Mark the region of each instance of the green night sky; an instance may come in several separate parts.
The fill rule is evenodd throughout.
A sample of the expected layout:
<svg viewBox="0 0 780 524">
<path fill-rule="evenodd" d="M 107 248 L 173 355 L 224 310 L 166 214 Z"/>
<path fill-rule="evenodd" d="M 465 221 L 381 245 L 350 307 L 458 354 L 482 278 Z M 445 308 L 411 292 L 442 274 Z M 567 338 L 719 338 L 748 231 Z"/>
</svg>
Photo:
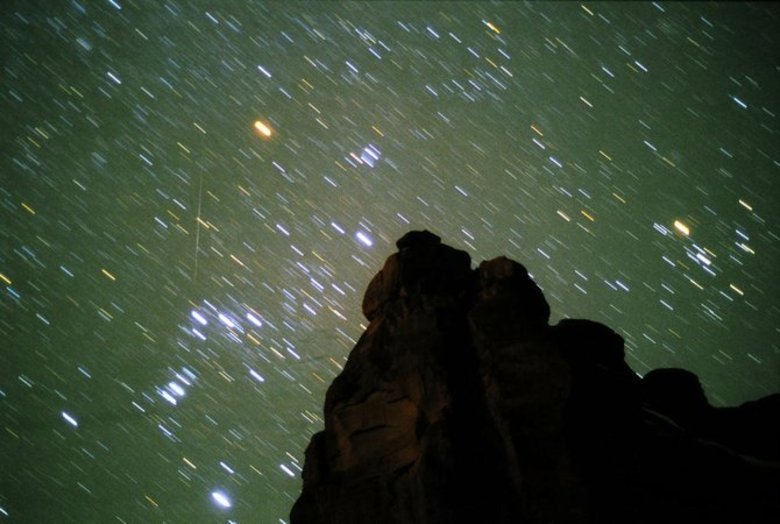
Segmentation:
<svg viewBox="0 0 780 524">
<path fill-rule="evenodd" d="M 324 393 L 366 324 L 359 309 L 364 289 L 406 230 L 428 228 L 478 261 L 503 254 L 525 264 L 546 295 L 555 319 L 578 316 L 604 322 L 625 337 L 627 361 L 640 375 L 655 367 L 684 367 L 698 374 L 713 405 L 734 405 L 780 390 L 780 205 L 778 8 L 773 4 L 653 3 L 291 3 L 66 0 L 55 2 L 5 1 L 0 9 L 2 153 L 0 157 L 0 522 L 284 522 L 299 491 L 304 447 L 321 427 Z"/>
</svg>

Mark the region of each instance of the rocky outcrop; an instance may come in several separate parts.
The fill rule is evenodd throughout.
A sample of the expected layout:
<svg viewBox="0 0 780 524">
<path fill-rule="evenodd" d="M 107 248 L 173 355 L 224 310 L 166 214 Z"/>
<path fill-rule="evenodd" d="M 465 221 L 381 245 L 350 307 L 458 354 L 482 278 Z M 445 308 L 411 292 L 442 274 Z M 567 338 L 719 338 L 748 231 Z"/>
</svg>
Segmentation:
<svg viewBox="0 0 780 524">
<path fill-rule="evenodd" d="M 550 309 L 543 295 L 521 264 L 502 257 L 481 263 L 474 271 L 468 254 L 442 244 L 437 236 L 426 232 L 410 232 L 397 242 L 398 249 L 367 287 L 362 309 L 370 324 L 351 353 L 343 371 L 330 386 L 325 399 L 325 429 L 313 437 L 306 452 L 302 493 L 291 511 L 292 524 L 468 523 L 703 522 L 775 522 L 780 515 L 780 396 L 776 395 L 732 409 L 710 407 L 696 376 L 684 370 L 656 370 L 641 378 L 625 364 L 622 338 L 605 325 L 586 320 L 564 320 L 554 326 L 548 325 Z"/>
</svg>

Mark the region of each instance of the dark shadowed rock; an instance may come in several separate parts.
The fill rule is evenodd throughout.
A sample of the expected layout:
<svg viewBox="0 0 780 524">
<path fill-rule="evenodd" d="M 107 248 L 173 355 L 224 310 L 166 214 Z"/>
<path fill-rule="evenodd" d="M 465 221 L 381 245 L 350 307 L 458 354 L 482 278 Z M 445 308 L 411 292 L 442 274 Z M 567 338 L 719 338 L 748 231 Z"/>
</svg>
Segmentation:
<svg viewBox="0 0 780 524">
<path fill-rule="evenodd" d="M 473 271 L 468 254 L 445 245 L 433 233 L 413 231 L 404 236 L 366 291 L 362 310 L 370 323 L 325 396 L 325 430 L 315 435 L 306 451 L 302 492 L 291 513 L 291 523 L 519 523 L 654 522 L 774 522 L 780 515 L 780 394 L 734 408 L 714 408 L 709 404 L 696 376 L 684 370 L 655 370 L 642 379 L 625 364 L 622 338 L 608 327 L 592 321 L 567 319 L 549 327 L 550 309 L 542 293 L 522 265 L 503 257 L 483 262 Z"/>
<path fill-rule="evenodd" d="M 662 413 L 684 428 L 695 430 L 699 429 L 712 410 L 697 376 L 693 373 L 683 369 L 672 368 L 653 370 L 646 374 L 642 382 L 643 400 L 647 408 Z"/>
</svg>

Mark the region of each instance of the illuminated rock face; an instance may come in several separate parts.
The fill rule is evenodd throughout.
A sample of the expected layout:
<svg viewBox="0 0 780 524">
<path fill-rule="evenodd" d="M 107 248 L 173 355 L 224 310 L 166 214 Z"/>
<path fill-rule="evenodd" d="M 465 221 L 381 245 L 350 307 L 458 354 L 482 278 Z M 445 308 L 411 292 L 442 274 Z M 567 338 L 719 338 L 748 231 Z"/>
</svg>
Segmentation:
<svg viewBox="0 0 780 524">
<path fill-rule="evenodd" d="M 696 376 L 682 370 L 658 370 L 641 379 L 624 362 L 623 339 L 606 326 L 586 320 L 566 320 L 549 327 L 550 310 L 543 295 L 522 265 L 502 257 L 485 262 L 472 271 L 468 254 L 445 245 L 430 232 L 410 232 L 397 242 L 398 250 L 369 284 L 362 309 L 370 324 L 351 353 L 343 371 L 330 386 L 325 401 L 325 430 L 314 436 L 306 452 L 303 491 L 292 511 L 291 523 L 538 523 L 698 521 L 706 522 L 771 522 L 780 514 L 780 466 L 779 396 L 774 396 L 737 408 L 715 409 L 708 404 Z"/>
</svg>

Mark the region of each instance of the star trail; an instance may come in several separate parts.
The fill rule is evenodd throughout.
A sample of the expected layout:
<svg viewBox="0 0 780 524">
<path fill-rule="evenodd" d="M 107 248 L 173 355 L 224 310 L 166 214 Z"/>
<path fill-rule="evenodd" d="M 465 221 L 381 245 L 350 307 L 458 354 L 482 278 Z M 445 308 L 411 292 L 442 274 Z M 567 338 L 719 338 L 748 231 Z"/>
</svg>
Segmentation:
<svg viewBox="0 0 780 524">
<path fill-rule="evenodd" d="M 772 4 L 609 3 L 296 3 L 76 0 L 49 3 L 5 2 L 0 12 L 2 148 L 0 178 L 0 517 L 19 522 L 284 522 L 299 491 L 303 452 L 312 434 L 321 429 L 324 393 L 366 325 L 360 309 L 363 290 L 405 231 L 428 228 L 478 261 L 504 254 L 524 264 L 545 293 L 554 318 L 577 317 L 603 321 L 625 337 L 627 361 L 640 375 L 656 367 L 685 367 L 698 374 L 713 405 L 734 405 L 780 390 L 780 268 L 777 10 Z"/>
</svg>

